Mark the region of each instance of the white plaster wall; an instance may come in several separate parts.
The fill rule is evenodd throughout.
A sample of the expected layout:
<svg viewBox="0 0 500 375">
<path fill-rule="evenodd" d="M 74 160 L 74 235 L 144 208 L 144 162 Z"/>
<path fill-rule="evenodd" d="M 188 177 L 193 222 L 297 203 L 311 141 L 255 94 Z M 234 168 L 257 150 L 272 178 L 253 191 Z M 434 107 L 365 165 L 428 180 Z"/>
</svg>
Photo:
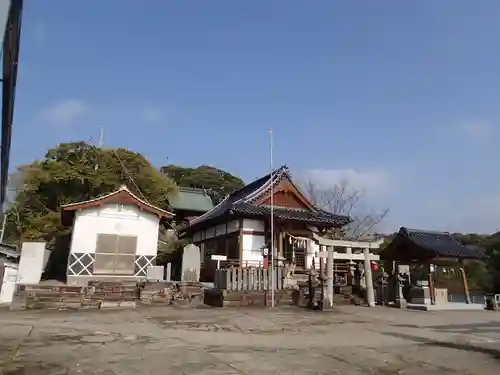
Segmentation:
<svg viewBox="0 0 500 375">
<path fill-rule="evenodd" d="M 4 263 L 5 267 L 3 280 L 0 280 L 2 283 L 0 294 L 0 304 L 8 304 L 12 302 L 13 296 L 15 290 L 18 273 L 18 266 L 14 264 L 7 263 Z"/>
<path fill-rule="evenodd" d="M 71 245 L 71 253 L 95 253 L 97 234 L 101 233 L 127 236 L 137 236 L 137 255 L 157 255 L 157 249 L 159 225 L 159 217 L 150 213 L 139 210 L 136 206 L 111 204 L 99 207 L 86 209 L 76 213 Z"/>
<path fill-rule="evenodd" d="M 265 236 L 261 235 L 243 234 L 243 241 L 242 262 L 248 262 L 248 265 L 257 265 L 261 262 L 263 262 L 262 248 L 265 244 Z"/>
<path fill-rule="evenodd" d="M 250 219 L 246 219 L 244 220 L 243 221 L 243 230 L 248 231 L 248 230 L 259 231 L 264 231 L 265 229 L 265 225 L 263 221 Z"/>
</svg>

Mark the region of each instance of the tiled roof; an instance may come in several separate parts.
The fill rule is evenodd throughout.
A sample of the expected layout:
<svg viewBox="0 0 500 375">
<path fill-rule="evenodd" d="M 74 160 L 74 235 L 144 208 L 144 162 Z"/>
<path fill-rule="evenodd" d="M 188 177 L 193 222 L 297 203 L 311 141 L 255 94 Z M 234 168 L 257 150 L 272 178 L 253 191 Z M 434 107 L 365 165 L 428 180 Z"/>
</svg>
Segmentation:
<svg viewBox="0 0 500 375">
<path fill-rule="evenodd" d="M 82 202 L 79 202 L 67 204 L 61 206 L 61 217 L 63 225 L 72 225 L 74 214 L 77 210 L 100 206 L 102 204 L 120 203 L 125 204 L 132 204 L 137 206 L 146 211 L 162 218 L 174 218 L 174 213 L 161 209 L 139 198 L 134 194 L 124 185 L 119 189 L 111 193 Z"/>
<path fill-rule="evenodd" d="M 207 213 L 196 218 L 190 222 L 190 226 L 233 212 L 255 216 L 260 216 L 270 214 L 270 207 L 254 205 L 254 202 L 268 193 L 271 187 L 271 173 L 269 173 L 233 193 Z M 316 209 L 312 211 L 298 210 L 274 206 L 274 213 L 279 218 L 288 219 L 308 221 L 319 223 L 337 224 L 341 223 L 346 224 L 350 220 L 347 216 L 334 215 L 322 210 Z M 272 172 L 272 183 L 274 187 L 284 179 L 290 177 L 288 168 L 285 165 Z"/>
<path fill-rule="evenodd" d="M 193 188 L 187 187 L 178 187 L 178 193 L 170 199 L 170 204 L 173 208 L 177 210 L 181 210 L 203 212 L 208 212 L 214 207 L 211 199 L 204 189 Z"/>
<path fill-rule="evenodd" d="M 274 206 L 273 209 L 273 214 L 276 218 L 281 219 L 294 220 L 328 224 L 343 225 L 347 224 L 350 219 L 346 216 L 332 214 L 325 211 L 312 212 L 307 210 L 285 208 Z M 266 205 L 259 205 L 259 206 L 251 204 L 242 203 L 234 205 L 231 211 L 237 212 L 249 215 L 261 216 L 266 215 L 270 215 L 271 207 Z"/>
<path fill-rule="evenodd" d="M 440 232 L 412 229 L 401 227 L 396 237 L 381 254 L 381 256 L 390 254 L 394 256 L 399 252 L 402 258 L 409 247 L 408 245 L 413 245 L 420 250 L 420 257 L 462 258 L 467 259 L 479 259 L 483 257 L 484 253 L 476 249 L 469 248 L 461 244 L 448 232 Z"/>
</svg>

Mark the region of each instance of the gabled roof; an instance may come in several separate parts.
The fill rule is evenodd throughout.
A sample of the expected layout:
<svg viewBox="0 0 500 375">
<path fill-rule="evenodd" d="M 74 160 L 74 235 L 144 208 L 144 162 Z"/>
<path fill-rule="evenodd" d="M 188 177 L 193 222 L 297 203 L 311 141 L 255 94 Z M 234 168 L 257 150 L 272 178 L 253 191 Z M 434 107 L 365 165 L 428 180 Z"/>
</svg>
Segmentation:
<svg viewBox="0 0 500 375">
<path fill-rule="evenodd" d="M 61 206 L 61 218 L 64 225 L 71 225 L 73 220 L 74 212 L 80 210 L 100 206 L 106 204 L 117 204 L 134 205 L 145 211 L 160 217 L 161 218 L 170 219 L 174 217 L 174 214 L 165 210 L 159 208 L 139 198 L 134 194 L 124 185 L 116 191 L 87 201 L 68 204 Z"/>
<path fill-rule="evenodd" d="M 170 206 L 176 210 L 194 211 L 204 213 L 210 211 L 214 207 L 212 201 L 210 197 L 204 189 L 195 188 L 187 187 L 178 187 L 178 193 L 169 200 Z"/>
<path fill-rule="evenodd" d="M 278 169 L 256 180 L 231 194 L 211 210 L 204 214 L 194 219 L 190 222 L 190 226 L 196 226 L 202 223 L 227 214 L 238 213 L 251 216 L 262 216 L 270 214 L 270 207 L 256 204 L 262 198 L 269 194 L 271 189 L 271 174 L 272 176 L 272 186 L 275 187 L 286 178 L 299 192 L 299 189 L 292 182 L 287 166 L 283 166 Z M 296 209 L 274 206 L 273 210 L 277 218 L 292 220 L 297 220 L 341 226 L 346 224 L 351 220 L 346 216 L 333 214 L 316 208 L 307 202 L 311 209 Z"/>
<path fill-rule="evenodd" d="M 475 249 L 472 249 L 461 244 L 448 232 L 440 232 L 420 230 L 401 227 L 397 235 L 394 239 L 380 254 L 381 259 L 388 260 L 404 260 L 417 259 L 448 258 L 479 259 L 483 257 L 484 253 Z"/>
</svg>

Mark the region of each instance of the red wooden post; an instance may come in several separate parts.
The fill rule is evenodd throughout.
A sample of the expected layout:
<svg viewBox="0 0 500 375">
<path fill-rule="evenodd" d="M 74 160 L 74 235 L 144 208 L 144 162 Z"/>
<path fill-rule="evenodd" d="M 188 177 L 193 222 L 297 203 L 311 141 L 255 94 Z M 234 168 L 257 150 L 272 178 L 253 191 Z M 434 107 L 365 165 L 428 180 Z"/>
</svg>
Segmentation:
<svg viewBox="0 0 500 375">
<path fill-rule="evenodd" d="M 263 268 L 267 270 L 268 268 L 268 257 L 269 256 L 265 255 L 263 257 Z"/>
</svg>

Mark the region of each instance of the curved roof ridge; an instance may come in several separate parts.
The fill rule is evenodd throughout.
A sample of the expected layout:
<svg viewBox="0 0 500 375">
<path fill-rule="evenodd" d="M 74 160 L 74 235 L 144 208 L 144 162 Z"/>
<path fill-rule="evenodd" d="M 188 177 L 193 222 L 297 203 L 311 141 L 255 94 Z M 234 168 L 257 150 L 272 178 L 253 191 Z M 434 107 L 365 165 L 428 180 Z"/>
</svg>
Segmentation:
<svg viewBox="0 0 500 375">
<path fill-rule="evenodd" d="M 201 221 L 202 220 L 206 217 L 209 216 L 218 209 L 229 199 L 230 195 L 227 195 L 225 198 L 210 210 L 205 213 L 204 214 L 193 219 L 188 223 L 191 225 Z"/>
<path fill-rule="evenodd" d="M 110 193 L 99 196 L 85 201 L 75 202 L 66 204 L 59 206 L 63 209 L 68 208 L 79 205 L 89 203 L 96 202 L 115 195 L 124 190 L 122 186 L 121 188 L 117 190 Z M 130 193 L 130 192 L 127 188 L 126 190 Z"/>
<path fill-rule="evenodd" d="M 256 190 L 261 188 L 260 184 L 266 185 L 267 179 L 271 180 L 270 179 L 271 173 L 270 173 L 250 183 L 228 195 L 221 202 L 215 206 L 210 210 L 202 215 L 191 220 L 189 224 L 193 225 L 202 221 L 207 218 L 208 218 L 223 207 L 223 205 L 228 205 L 228 210 L 235 203 L 240 201 L 255 191 L 251 189 L 252 186 L 256 186 Z M 249 194 L 240 195 L 246 190 L 250 190 Z M 283 166 L 278 169 L 280 170 L 287 167 Z M 237 199 L 230 200 L 235 197 Z"/>
<path fill-rule="evenodd" d="M 126 192 L 129 195 L 135 200 L 144 205 L 149 207 L 154 210 L 161 212 L 170 216 L 175 216 L 175 214 L 168 211 L 155 206 L 148 202 L 138 197 L 128 189 L 126 185 L 122 185 L 119 189 L 113 192 L 88 200 L 82 202 L 78 202 L 61 205 L 61 210 L 72 210 L 70 209 L 75 208 L 85 205 L 92 204 L 111 197 L 117 195 L 122 192 Z"/>
<path fill-rule="evenodd" d="M 247 203 L 257 197 L 262 193 L 269 189 L 271 185 L 271 178 L 273 186 L 280 182 L 284 175 L 288 174 L 288 166 L 284 165 L 258 180 L 261 180 L 267 177 L 267 181 L 265 182 L 258 188 L 252 192 L 236 201 L 233 203 L 240 203 L 243 201 Z"/>
<path fill-rule="evenodd" d="M 400 231 L 405 231 L 409 233 L 410 232 L 427 234 L 446 235 L 452 236 L 450 232 L 437 231 L 427 230 L 416 229 L 414 228 L 402 227 L 401 226 Z"/>
</svg>

